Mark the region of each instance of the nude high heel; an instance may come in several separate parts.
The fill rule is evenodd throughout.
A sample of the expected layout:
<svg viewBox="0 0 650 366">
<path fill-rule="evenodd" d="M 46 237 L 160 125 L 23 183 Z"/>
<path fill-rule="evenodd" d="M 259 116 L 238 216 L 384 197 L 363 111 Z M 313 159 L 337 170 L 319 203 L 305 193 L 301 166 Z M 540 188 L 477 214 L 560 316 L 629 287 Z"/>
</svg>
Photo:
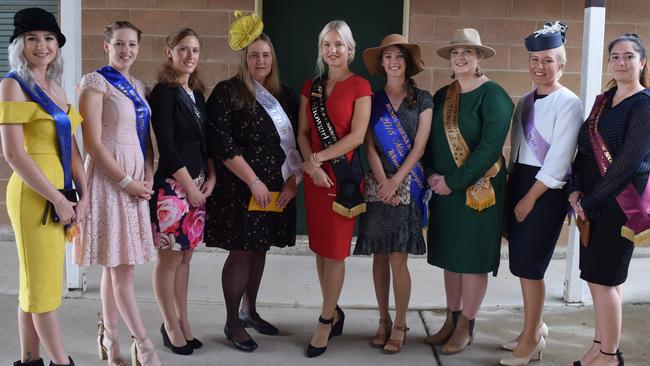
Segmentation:
<svg viewBox="0 0 650 366">
<path fill-rule="evenodd" d="M 532 360 L 542 360 L 543 351 L 545 347 L 545 341 L 544 337 L 540 335 L 540 338 L 535 347 L 531 352 L 531 353 L 524 357 L 512 357 L 501 359 L 500 362 L 501 365 L 510 366 L 521 366 L 526 365 Z"/>
<path fill-rule="evenodd" d="M 98 350 L 98 355 L 101 360 L 107 360 L 109 366 L 126 366 L 126 361 L 120 354 L 117 336 L 113 337 L 109 334 L 116 334 L 117 330 L 116 328 L 109 328 L 104 325 L 103 319 L 101 313 L 98 313 L 98 334 L 97 338 Z"/>
<path fill-rule="evenodd" d="M 149 366 L 151 365 L 160 364 L 156 355 L 154 347 L 145 345 L 147 341 L 151 342 L 150 339 L 145 337 L 140 339 L 133 337 L 134 341 L 131 347 L 131 356 L 132 366 Z"/>
<path fill-rule="evenodd" d="M 508 351 L 512 351 L 517 347 L 518 343 L 518 339 L 515 339 L 502 345 L 501 348 Z M 547 338 L 549 333 L 549 329 L 545 322 L 542 322 L 541 326 L 539 328 L 539 333 L 545 338 Z"/>
</svg>

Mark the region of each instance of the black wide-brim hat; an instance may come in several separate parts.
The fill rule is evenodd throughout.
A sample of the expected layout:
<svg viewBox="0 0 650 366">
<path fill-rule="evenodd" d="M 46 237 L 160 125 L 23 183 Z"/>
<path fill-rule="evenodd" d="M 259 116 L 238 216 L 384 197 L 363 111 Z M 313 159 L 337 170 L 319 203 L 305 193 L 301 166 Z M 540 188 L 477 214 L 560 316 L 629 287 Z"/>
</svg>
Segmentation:
<svg viewBox="0 0 650 366">
<path fill-rule="evenodd" d="M 62 33 L 58 24 L 53 14 L 41 8 L 34 7 L 23 9 L 15 13 L 13 22 L 14 26 L 14 30 L 13 34 L 10 38 L 10 44 L 21 34 L 31 31 L 49 31 L 55 34 L 58 41 L 59 47 L 63 47 L 66 41 L 65 37 Z"/>
</svg>

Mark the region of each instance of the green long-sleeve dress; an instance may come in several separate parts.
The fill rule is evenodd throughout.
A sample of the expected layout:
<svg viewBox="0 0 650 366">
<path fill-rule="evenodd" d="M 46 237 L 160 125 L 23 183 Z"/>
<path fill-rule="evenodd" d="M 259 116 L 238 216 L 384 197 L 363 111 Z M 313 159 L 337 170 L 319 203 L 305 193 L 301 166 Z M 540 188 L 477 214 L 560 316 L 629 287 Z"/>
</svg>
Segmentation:
<svg viewBox="0 0 650 366">
<path fill-rule="evenodd" d="M 475 183 L 502 155 L 503 144 L 507 135 L 514 106 L 506 91 L 495 82 L 490 80 L 472 91 L 460 94 L 459 101 L 458 124 L 461 133 L 472 153 L 461 167 L 457 167 L 452 155 L 443 127 L 443 109 L 448 87 L 440 88 L 433 97 L 434 104 L 432 129 L 423 161 L 427 177 L 434 172 L 444 175 L 446 184 L 453 192 L 447 196 L 434 195 L 429 203 L 430 214 L 428 236 L 428 262 L 449 271 L 459 273 L 486 273 L 492 271 L 495 277 L 498 269 L 501 237 L 502 219 L 506 181 L 506 170 L 504 165 L 491 182 L 496 195 L 496 204 L 479 212 L 466 206 L 466 188 Z"/>
</svg>

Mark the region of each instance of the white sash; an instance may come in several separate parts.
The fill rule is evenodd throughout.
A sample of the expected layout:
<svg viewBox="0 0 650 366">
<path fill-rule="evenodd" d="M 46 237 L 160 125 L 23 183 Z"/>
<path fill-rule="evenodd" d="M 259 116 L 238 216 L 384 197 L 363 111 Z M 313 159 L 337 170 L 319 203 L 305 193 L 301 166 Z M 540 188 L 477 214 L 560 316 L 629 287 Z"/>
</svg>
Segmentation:
<svg viewBox="0 0 650 366">
<path fill-rule="evenodd" d="M 282 175 L 285 181 L 294 174 L 299 183 L 302 179 L 303 172 L 302 169 L 302 159 L 300 154 L 296 148 L 296 143 L 292 124 L 280 104 L 274 96 L 264 88 L 261 84 L 254 80 L 256 99 L 262 106 L 273 121 L 276 129 L 281 139 L 280 144 L 286 156 L 286 157 L 281 169 Z"/>
</svg>

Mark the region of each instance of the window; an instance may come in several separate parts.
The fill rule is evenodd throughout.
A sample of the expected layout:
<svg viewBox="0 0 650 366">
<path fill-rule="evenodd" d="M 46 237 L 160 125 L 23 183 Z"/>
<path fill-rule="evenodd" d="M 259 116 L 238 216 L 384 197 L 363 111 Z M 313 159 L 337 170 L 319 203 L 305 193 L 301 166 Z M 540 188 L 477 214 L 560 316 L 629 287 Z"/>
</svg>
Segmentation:
<svg viewBox="0 0 650 366">
<path fill-rule="evenodd" d="M 40 7 L 57 15 L 58 0 L 0 0 L 0 77 L 3 77 L 9 71 L 8 52 L 9 39 L 13 33 L 13 17 L 16 12 L 22 9 L 30 7 Z"/>
</svg>

